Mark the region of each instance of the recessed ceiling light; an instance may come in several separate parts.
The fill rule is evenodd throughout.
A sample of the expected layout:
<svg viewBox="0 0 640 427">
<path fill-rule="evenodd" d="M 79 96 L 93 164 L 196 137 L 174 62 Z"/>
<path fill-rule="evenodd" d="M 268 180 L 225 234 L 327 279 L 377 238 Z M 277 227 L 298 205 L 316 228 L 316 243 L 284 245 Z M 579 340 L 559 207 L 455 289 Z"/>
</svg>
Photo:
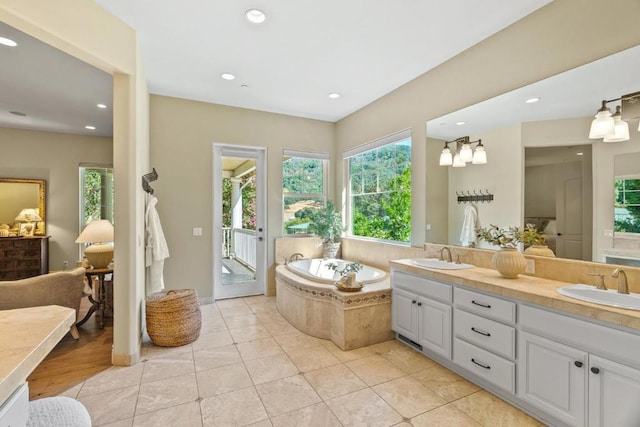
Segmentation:
<svg viewBox="0 0 640 427">
<path fill-rule="evenodd" d="M 8 38 L 2 37 L 0 35 L 0 44 L 3 45 L 10 47 L 16 47 L 17 45 L 17 43 L 15 41 Z"/>
<path fill-rule="evenodd" d="M 531 104 L 531 103 L 535 103 L 539 101 L 541 99 L 538 97 L 533 97 L 528 99 L 524 102 Z"/>
<path fill-rule="evenodd" d="M 219 76 L 223 79 L 226 80 L 234 80 L 236 78 L 234 74 L 228 73 L 223 73 Z"/>
<path fill-rule="evenodd" d="M 242 83 L 241 88 L 248 88 L 248 85 L 244 84 L 243 85 Z"/>
<path fill-rule="evenodd" d="M 576 155 L 578 156 L 582 156 L 585 154 L 582 152 L 577 152 Z"/>
<path fill-rule="evenodd" d="M 456 125 L 461 126 L 466 124 L 466 122 L 462 121 L 458 121 L 460 122 L 456 122 Z"/>
<path fill-rule="evenodd" d="M 10 114 L 18 116 L 23 117 L 27 116 L 27 114 L 22 112 L 16 111 L 10 111 Z"/>
<path fill-rule="evenodd" d="M 332 99 L 336 99 L 340 97 L 340 94 L 338 93 L 331 93 L 327 96 Z"/>
<path fill-rule="evenodd" d="M 250 9 L 245 12 L 246 19 L 253 23 L 254 23 L 258 24 L 264 22 L 266 19 L 266 15 L 263 11 L 256 9 Z"/>
<path fill-rule="evenodd" d="M 96 106 L 101 109 L 105 109 L 108 107 L 104 104 L 100 103 L 96 105 Z"/>
<path fill-rule="evenodd" d="M 85 129 L 91 130 L 95 130 L 96 128 L 96 127 L 91 125 L 87 125 L 86 124 Z"/>
</svg>

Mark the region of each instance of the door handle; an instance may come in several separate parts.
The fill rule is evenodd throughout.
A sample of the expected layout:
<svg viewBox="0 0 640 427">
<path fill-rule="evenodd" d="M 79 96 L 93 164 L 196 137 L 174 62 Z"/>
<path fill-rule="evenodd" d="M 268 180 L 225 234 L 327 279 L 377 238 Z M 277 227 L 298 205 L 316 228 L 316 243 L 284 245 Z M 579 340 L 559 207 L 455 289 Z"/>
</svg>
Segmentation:
<svg viewBox="0 0 640 427">
<path fill-rule="evenodd" d="M 260 241 L 263 241 L 264 240 L 262 236 L 258 237 L 259 242 Z"/>
</svg>

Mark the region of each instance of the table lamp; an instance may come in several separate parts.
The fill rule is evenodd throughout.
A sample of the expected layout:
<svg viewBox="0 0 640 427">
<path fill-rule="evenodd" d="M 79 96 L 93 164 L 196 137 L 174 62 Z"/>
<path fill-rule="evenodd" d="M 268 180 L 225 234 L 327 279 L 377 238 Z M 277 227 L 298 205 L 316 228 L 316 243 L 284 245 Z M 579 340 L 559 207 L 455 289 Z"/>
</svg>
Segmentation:
<svg viewBox="0 0 640 427">
<path fill-rule="evenodd" d="M 102 268 L 106 268 L 113 258 L 114 247 L 105 243 L 114 241 L 114 228 L 109 220 L 93 220 L 87 225 L 77 239 L 75 243 L 94 243 L 85 249 L 84 255 L 88 261 L 95 269 Z"/>
<path fill-rule="evenodd" d="M 22 209 L 18 216 L 15 219 L 15 221 L 20 222 L 25 222 L 29 223 L 33 221 L 40 221 L 42 220 L 35 208 L 24 208 L 26 209 Z"/>
</svg>

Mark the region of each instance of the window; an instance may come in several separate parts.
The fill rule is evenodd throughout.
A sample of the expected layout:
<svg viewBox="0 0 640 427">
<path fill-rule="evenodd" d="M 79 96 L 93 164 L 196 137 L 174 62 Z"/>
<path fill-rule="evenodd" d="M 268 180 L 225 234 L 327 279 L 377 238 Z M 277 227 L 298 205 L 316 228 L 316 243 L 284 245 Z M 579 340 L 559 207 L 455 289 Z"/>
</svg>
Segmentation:
<svg viewBox="0 0 640 427">
<path fill-rule="evenodd" d="M 92 220 L 97 219 L 108 219 L 113 223 L 114 202 L 113 169 L 109 167 L 80 166 L 80 231 Z"/>
<path fill-rule="evenodd" d="M 351 235 L 403 242 L 409 242 L 411 237 L 411 142 L 410 131 L 404 131 L 355 149 L 344 154 L 344 158 L 348 159 L 349 189 L 349 208 L 351 224 Z"/>
<path fill-rule="evenodd" d="M 285 150 L 283 161 L 283 180 L 282 184 L 283 194 L 283 222 L 284 234 L 306 234 L 310 223 L 310 214 L 314 208 L 324 207 L 326 200 L 326 187 L 329 155 L 316 153 L 308 153 Z"/>
<path fill-rule="evenodd" d="M 614 219 L 614 230 L 617 232 L 640 233 L 640 178 L 615 179 L 615 196 Z"/>
</svg>

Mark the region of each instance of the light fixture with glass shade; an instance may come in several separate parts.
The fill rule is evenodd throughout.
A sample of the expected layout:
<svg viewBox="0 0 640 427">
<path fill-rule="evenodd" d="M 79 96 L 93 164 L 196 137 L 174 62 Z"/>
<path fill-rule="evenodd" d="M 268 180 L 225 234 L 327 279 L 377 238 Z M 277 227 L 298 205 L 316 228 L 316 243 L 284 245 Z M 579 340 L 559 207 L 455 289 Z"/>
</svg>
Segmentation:
<svg viewBox="0 0 640 427">
<path fill-rule="evenodd" d="M 621 110 L 621 106 L 616 106 L 616 113 L 612 117 L 614 121 L 614 131 L 604 137 L 603 142 L 617 142 L 626 141 L 630 139 L 629 132 L 629 127 L 627 122 L 622 119 Z"/>
<path fill-rule="evenodd" d="M 110 221 L 101 219 L 91 221 L 84 229 L 76 240 L 76 243 L 92 243 L 84 250 L 84 255 L 89 263 L 95 269 L 107 268 L 113 257 L 114 247 L 105 243 L 113 242 L 114 238 L 114 228 Z"/>
<path fill-rule="evenodd" d="M 603 100 L 600 108 L 591 124 L 589 138 L 594 139 L 603 138 L 603 142 L 619 142 L 629 140 L 629 130 L 628 121 L 636 119 L 640 117 L 640 92 L 637 92 L 625 95 L 618 98 L 610 100 Z M 621 105 L 616 106 L 616 111 L 612 116 L 607 104 L 621 100 Z M 638 129 L 640 132 L 640 124 Z"/>
<path fill-rule="evenodd" d="M 470 141 L 468 136 L 465 136 L 452 141 L 446 141 L 443 149 L 440 155 L 439 165 L 444 166 L 463 167 L 470 162 L 473 164 L 487 164 L 487 157 L 485 149 L 481 139 L 474 141 Z M 456 148 L 455 152 L 452 152 L 448 145 L 451 143 L 456 143 Z M 477 144 L 474 150 L 471 144 Z"/>
</svg>

